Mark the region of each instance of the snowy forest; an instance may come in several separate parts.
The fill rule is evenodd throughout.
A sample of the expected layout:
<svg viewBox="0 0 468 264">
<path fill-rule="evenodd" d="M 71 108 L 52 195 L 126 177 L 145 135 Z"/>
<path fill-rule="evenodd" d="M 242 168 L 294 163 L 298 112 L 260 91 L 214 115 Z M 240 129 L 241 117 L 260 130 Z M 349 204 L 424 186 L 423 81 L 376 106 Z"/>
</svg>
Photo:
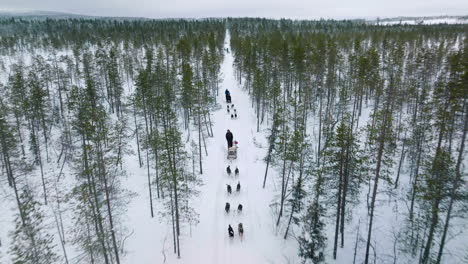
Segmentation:
<svg viewBox="0 0 468 264">
<path fill-rule="evenodd" d="M 467 24 L 389 25 L 368 24 L 364 21 L 302 20 L 243 18 L 185 20 L 117 19 L 33 19 L 0 17 L 0 263 L 14 264 L 91 263 L 96 264 L 159 263 L 468 263 L 468 164 L 465 147 L 468 125 L 468 29 Z M 239 147 L 237 160 L 227 160 L 225 130 L 230 128 Z M 245 234 L 227 235 L 228 224 L 236 227 L 243 222 Z M 230 91 L 233 101 L 226 106 L 225 89 Z M 228 165 L 238 169 L 235 176 L 225 170 Z M 226 192 L 226 186 L 237 186 L 233 194 Z M 238 210 L 224 210 L 227 201 Z"/>
</svg>

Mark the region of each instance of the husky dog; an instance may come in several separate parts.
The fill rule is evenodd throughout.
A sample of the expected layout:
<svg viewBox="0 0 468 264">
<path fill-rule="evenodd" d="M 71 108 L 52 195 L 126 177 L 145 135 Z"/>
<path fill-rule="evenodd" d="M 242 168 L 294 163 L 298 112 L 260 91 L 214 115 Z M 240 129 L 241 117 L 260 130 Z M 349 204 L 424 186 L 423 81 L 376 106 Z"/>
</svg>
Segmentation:
<svg viewBox="0 0 468 264">
<path fill-rule="evenodd" d="M 227 201 L 225 207 L 226 214 L 227 213 L 229 213 L 230 209 L 230 205 Z"/>
<path fill-rule="evenodd" d="M 235 176 L 238 176 L 239 174 L 239 170 L 236 166 L 235 172 Z"/>
<path fill-rule="evenodd" d="M 243 236 L 244 231 L 243 226 L 242 222 L 241 224 L 240 222 L 238 225 L 238 232 L 240 237 L 242 238 Z"/>
<path fill-rule="evenodd" d="M 229 164 L 228 167 L 226 169 L 228 175 L 231 175 L 231 169 Z"/>
<path fill-rule="evenodd" d="M 238 213 L 241 213 L 243 209 L 243 208 L 242 204 L 239 204 L 237 210 Z"/>
<path fill-rule="evenodd" d="M 230 185 L 227 185 L 227 190 L 228 194 L 231 194 L 232 193 L 232 189 Z"/>
<path fill-rule="evenodd" d="M 239 181 L 236 188 L 236 192 L 240 192 L 241 186 Z"/>
</svg>

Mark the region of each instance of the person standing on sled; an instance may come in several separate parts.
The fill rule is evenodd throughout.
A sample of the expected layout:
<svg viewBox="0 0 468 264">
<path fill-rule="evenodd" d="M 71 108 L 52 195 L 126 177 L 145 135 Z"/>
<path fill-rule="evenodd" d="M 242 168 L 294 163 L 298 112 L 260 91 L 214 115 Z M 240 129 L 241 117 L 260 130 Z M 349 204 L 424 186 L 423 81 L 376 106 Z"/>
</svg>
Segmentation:
<svg viewBox="0 0 468 264">
<path fill-rule="evenodd" d="M 226 139 L 228 144 L 228 148 L 232 147 L 233 145 L 233 135 L 228 128 L 226 135 Z"/>
<path fill-rule="evenodd" d="M 226 102 L 229 103 L 231 102 L 231 98 L 230 93 L 228 89 L 226 89 L 225 92 Z"/>
</svg>

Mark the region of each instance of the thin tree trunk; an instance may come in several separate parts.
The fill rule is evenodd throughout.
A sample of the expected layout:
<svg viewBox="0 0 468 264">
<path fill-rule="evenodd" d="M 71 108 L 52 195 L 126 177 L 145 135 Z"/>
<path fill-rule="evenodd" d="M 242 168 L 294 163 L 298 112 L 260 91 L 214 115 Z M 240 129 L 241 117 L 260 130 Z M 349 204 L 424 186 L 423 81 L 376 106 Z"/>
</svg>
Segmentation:
<svg viewBox="0 0 468 264">
<path fill-rule="evenodd" d="M 402 164 L 404 160 L 406 151 L 405 153 L 406 140 L 403 140 L 403 144 L 401 154 L 398 168 L 397 172 L 397 176 L 395 182 L 394 188 L 397 188 L 398 186 L 400 175 Z"/>
<path fill-rule="evenodd" d="M 98 148 L 100 160 L 100 164 L 101 176 L 103 180 L 104 184 L 106 200 L 107 211 L 109 219 L 109 223 L 111 232 L 112 242 L 114 250 L 114 252 L 117 264 L 120 264 L 120 260 L 119 256 L 117 243 L 116 240 L 114 227 L 112 209 L 111 211 L 110 196 L 108 182 L 107 177 L 107 173 L 105 167 L 104 159 L 100 143 L 98 143 Z"/>
<path fill-rule="evenodd" d="M 369 256 L 370 246 L 372 231 L 374 214 L 375 204 L 378 186 L 378 182 L 380 177 L 380 173 L 383 154 L 384 150 L 385 142 L 385 138 L 387 133 L 387 129 L 388 125 L 387 124 L 389 121 L 387 117 L 390 113 L 387 113 L 388 109 L 387 110 L 383 122 L 383 128 L 380 134 L 379 139 L 379 145 L 377 157 L 376 172 L 374 181 L 374 185 L 372 195 L 370 210 L 370 217 L 369 224 L 367 241 L 365 257 L 365 264 L 369 264 Z"/>
<path fill-rule="evenodd" d="M 338 193 L 337 198 L 338 198 L 337 202 L 335 228 L 334 242 L 333 253 L 333 258 L 336 259 L 337 251 L 338 238 L 340 221 L 341 214 L 342 194 L 343 176 L 344 178 L 343 168 L 344 164 L 343 159 L 343 151 L 341 151 L 340 158 L 340 167 L 339 178 Z"/>
<path fill-rule="evenodd" d="M 200 104 L 200 99 L 198 95 L 198 99 L 199 107 L 197 115 L 198 117 L 198 129 L 199 153 L 199 160 L 200 172 L 199 170 L 200 175 L 203 174 L 202 160 L 201 143 L 202 134 L 201 123 L 201 112 L 200 114 L 201 109 Z"/>
<path fill-rule="evenodd" d="M 90 200 L 90 204 L 92 208 L 93 216 L 95 222 L 97 235 L 102 247 L 105 263 L 109 264 L 109 258 L 108 260 L 107 250 L 104 239 L 103 232 L 102 217 L 100 211 L 98 207 L 99 204 L 95 187 L 95 183 L 93 177 L 89 174 L 93 172 L 91 172 L 90 167 L 88 163 L 88 156 L 86 144 L 85 136 L 86 135 L 82 134 L 82 142 L 83 154 L 84 168 L 86 173 L 88 188 L 90 193 L 94 199 L 94 205 L 92 200 Z"/>
<path fill-rule="evenodd" d="M 140 151 L 139 136 L 139 129 L 137 121 L 136 116 L 135 104 L 133 104 L 133 112 L 135 127 L 136 138 L 137 148 L 138 157 L 139 163 L 139 167 L 141 168 L 143 164 L 142 163 L 141 155 Z"/>
<path fill-rule="evenodd" d="M 286 165 L 286 157 L 284 156 L 283 159 L 282 178 L 282 183 L 280 203 L 280 210 L 278 216 L 277 223 L 276 221 L 276 226 L 278 226 L 283 212 L 284 201 L 285 193 L 285 183 Z M 284 151 L 283 156 L 284 154 L 285 155 L 286 149 L 286 139 L 283 141 L 285 141 L 283 145 L 284 149 Z"/>
</svg>

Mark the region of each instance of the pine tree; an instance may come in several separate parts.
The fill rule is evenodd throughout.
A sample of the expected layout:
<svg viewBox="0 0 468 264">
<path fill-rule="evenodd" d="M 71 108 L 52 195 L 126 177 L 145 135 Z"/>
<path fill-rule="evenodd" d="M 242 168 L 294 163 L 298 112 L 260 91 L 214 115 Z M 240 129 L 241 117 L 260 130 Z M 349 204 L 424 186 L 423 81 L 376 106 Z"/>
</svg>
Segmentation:
<svg viewBox="0 0 468 264">
<path fill-rule="evenodd" d="M 17 214 L 15 221 L 15 231 L 11 234 L 13 241 L 13 243 L 10 249 L 10 253 L 12 256 L 13 263 L 24 264 L 47 264 L 54 263 L 60 259 L 55 252 L 55 245 L 53 242 L 53 237 L 49 232 L 46 227 L 44 215 L 40 207 L 41 206 L 34 198 L 32 191 L 27 186 L 21 191 L 20 200 L 21 202 L 19 210 L 21 212 Z"/>
<path fill-rule="evenodd" d="M 313 169 L 309 168 L 307 173 L 311 173 L 314 177 L 313 199 L 307 207 L 306 212 L 302 218 L 302 232 L 298 239 L 299 247 L 299 255 L 307 264 L 308 262 L 315 263 L 325 263 L 325 253 L 327 237 L 326 238 L 325 229 L 326 223 L 324 218 L 326 217 L 326 208 L 322 206 L 325 187 L 325 180 L 323 176 L 323 169 Z M 311 157 L 309 163 L 313 163 Z"/>
</svg>

